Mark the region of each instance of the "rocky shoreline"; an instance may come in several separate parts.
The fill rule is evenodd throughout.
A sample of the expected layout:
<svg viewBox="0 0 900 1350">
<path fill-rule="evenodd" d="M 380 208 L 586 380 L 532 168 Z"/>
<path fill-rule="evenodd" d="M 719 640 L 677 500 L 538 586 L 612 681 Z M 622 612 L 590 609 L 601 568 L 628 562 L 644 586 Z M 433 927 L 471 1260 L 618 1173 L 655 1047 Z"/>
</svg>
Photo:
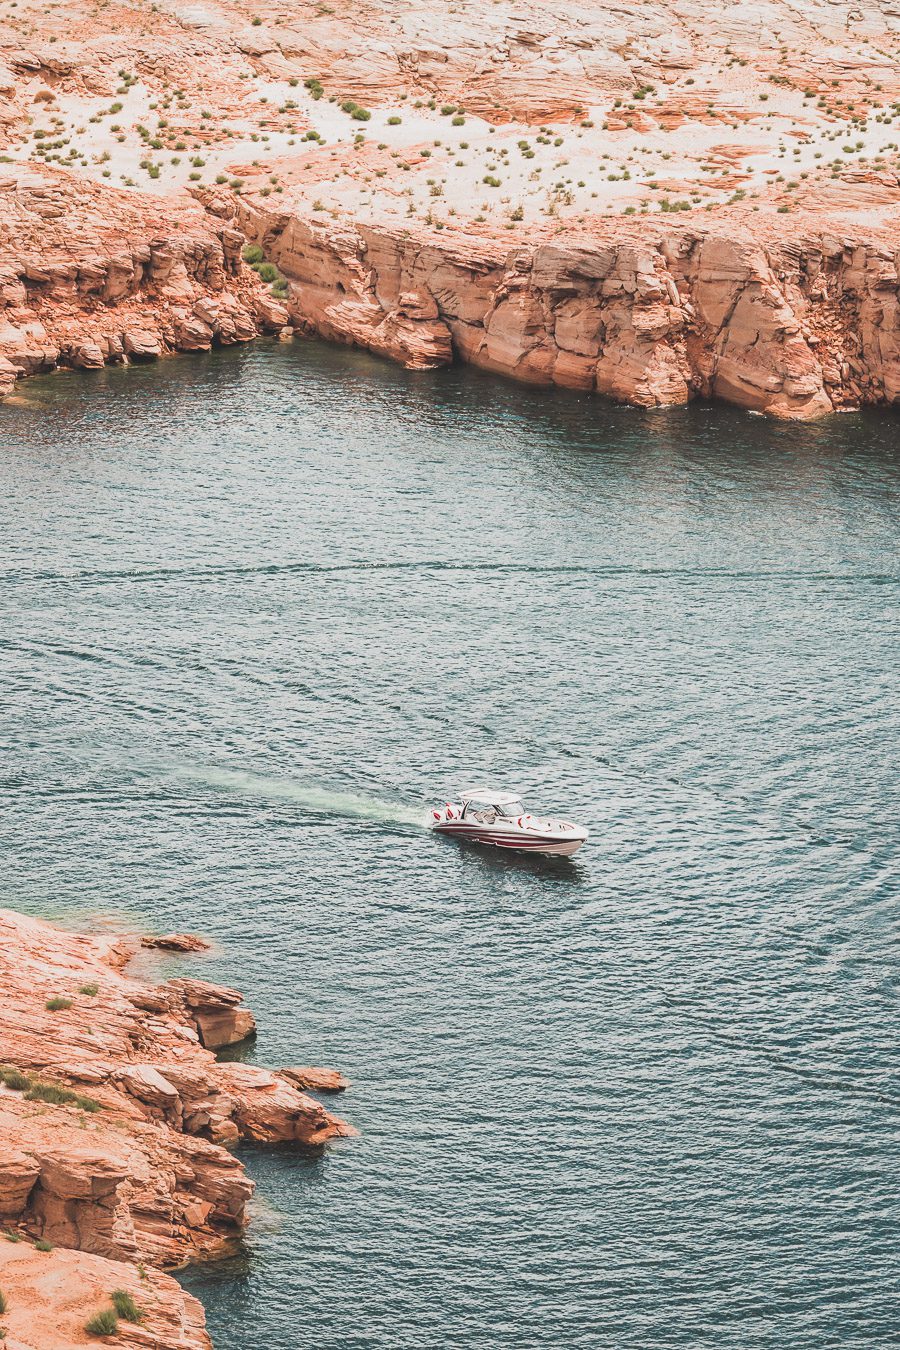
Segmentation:
<svg viewBox="0 0 900 1350">
<path fill-rule="evenodd" d="M 98 185 L 63 170 L 19 168 L 0 178 L 0 400 L 13 392 L 17 379 L 61 367 L 98 369 L 108 364 L 151 361 L 171 352 L 206 351 L 213 346 L 247 342 L 262 333 L 278 333 L 288 322 L 288 313 L 241 258 L 243 235 L 208 216 L 188 197 L 164 201 Z"/>
<path fill-rule="evenodd" d="M 195 979 L 174 979 L 156 986 L 131 977 L 124 968 L 140 947 L 140 939 L 76 935 L 7 910 L 0 910 L 0 1233 L 0 1285 L 5 1301 L 5 1350 L 65 1350 L 90 1343 L 85 1323 L 109 1305 L 113 1291 L 129 1292 L 143 1313 L 139 1322 L 120 1321 L 118 1343 L 164 1350 L 210 1350 L 201 1306 L 164 1271 L 233 1251 L 247 1225 L 252 1183 L 229 1148 L 242 1140 L 316 1147 L 357 1132 L 295 1085 L 300 1082 L 328 1091 L 347 1085 L 334 1071 L 299 1068 L 275 1072 L 240 1062 L 219 1063 L 214 1052 L 253 1033 L 254 1020 L 236 991 Z"/>
<path fill-rule="evenodd" d="M 900 149 L 900 26 L 893 12 L 837 0 L 762 0 L 722 12 L 700 4 L 673 9 L 648 0 L 609 13 L 581 3 L 409 4 L 318 5 L 312 0 L 262 17 L 240 0 L 216 0 L 190 11 L 140 3 L 128 9 L 18 0 L 0 45 L 0 400 L 25 376 L 63 366 L 92 369 L 300 330 L 355 344 L 419 370 L 460 360 L 529 383 L 596 393 L 648 408 L 708 398 L 794 421 L 900 402 Z M 261 252 L 242 260 L 246 238 Z"/>
<path fill-rule="evenodd" d="M 0 275 L 0 398 L 11 393 L 18 378 L 64 366 L 92 368 L 249 341 L 261 334 L 307 333 L 369 350 L 414 370 L 441 367 L 457 360 L 530 384 L 596 393 L 640 407 L 665 407 L 707 397 L 788 420 L 811 420 L 836 411 L 900 404 L 900 253 L 890 230 L 821 223 L 789 238 L 751 220 L 723 225 L 608 221 L 591 233 L 541 234 L 522 244 L 456 231 L 330 220 L 285 201 L 274 207 L 259 194 L 208 190 L 163 202 L 92 185 L 59 170 L 29 170 L 0 185 L 0 207 L 20 220 L 19 247 L 8 249 Z M 278 299 L 241 256 L 249 241 L 284 277 Z"/>
<path fill-rule="evenodd" d="M 840 410 L 900 404 L 900 251 L 891 231 L 841 231 L 839 225 L 821 226 L 787 238 L 746 222 L 729 226 L 608 223 L 593 233 L 541 238 L 517 246 L 449 231 L 330 222 L 269 206 L 265 200 L 204 195 L 208 208 L 256 241 L 291 282 L 287 306 L 296 328 L 369 349 L 413 369 L 438 368 L 456 359 L 527 383 L 595 392 L 638 407 L 677 406 L 699 396 L 787 419 L 810 420 Z"/>
</svg>

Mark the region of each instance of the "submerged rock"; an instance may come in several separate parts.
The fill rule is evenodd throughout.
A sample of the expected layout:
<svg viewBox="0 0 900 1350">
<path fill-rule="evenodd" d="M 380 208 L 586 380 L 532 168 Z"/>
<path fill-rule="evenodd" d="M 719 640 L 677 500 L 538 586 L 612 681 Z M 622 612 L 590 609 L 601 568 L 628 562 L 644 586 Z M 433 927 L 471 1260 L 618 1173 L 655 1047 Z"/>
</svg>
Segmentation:
<svg viewBox="0 0 900 1350">
<path fill-rule="evenodd" d="M 158 936 L 142 936 L 141 945 L 147 948 L 154 948 L 170 951 L 191 953 L 209 950 L 212 944 L 206 939 L 198 935 L 177 933 L 172 933 Z"/>
</svg>

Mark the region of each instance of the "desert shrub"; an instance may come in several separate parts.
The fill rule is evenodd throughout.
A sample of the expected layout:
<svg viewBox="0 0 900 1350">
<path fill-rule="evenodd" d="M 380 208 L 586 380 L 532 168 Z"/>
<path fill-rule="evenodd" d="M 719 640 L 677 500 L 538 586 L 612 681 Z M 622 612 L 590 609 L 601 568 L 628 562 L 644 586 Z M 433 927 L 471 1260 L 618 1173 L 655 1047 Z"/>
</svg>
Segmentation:
<svg viewBox="0 0 900 1350">
<path fill-rule="evenodd" d="M 269 283 L 274 282 L 280 275 L 278 268 L 274 264 L 267 262 L 263 262 L 256 267 L 256 271 L 262 281 Z"/>
<path fill-rule="evenodd" d="M 402 120 L 401 116 L 394 116 L 388 117 L 387 124 L 393 126 L 401 124 Z"/>
<path fill-rule="evenodd" d="M 324 92 L 324 88 L 321 82 L 316 77 L 310 77 L 304 81 L 304 85 L 307 89 L 314 100 L 320 99 Z"/>
<path fill-rule="evenodd" d="M 85 1323 L 85 1330 L 89 1335 L 98 1336 L 108 1336 L 116 1334 L 118 1327 L 118 1317 L 113 1307 L 99 1311 Z"/>
<path fill-rule="evenodd" d="M 69 1009 L 72 1005 L 72 1000 L 62 996 L 54 996 L 46 1001 L 45 1008 L 50 1011 L 55 1011 Z"/>
<path fill-rule="evenodd" d="M 243 260 L 252 266 L 254 266 L 262 262 L 264 258 L 263 250 L 258 244 L 247 244 L 242 252 L 242 256 Z"/>
<path fill-rule="evenodd" d="M 118 1289 L 112 1292 L 110 1297 L 116 1314 L 124 1320 L 132 1323 L 139 1323 L 143 1318 L 143 1311 L 138 1307 L 129 1291 Z"/>
<path fill-rule="evenodd" d="M 72 1105 L 89 1113 L 95 1113 L 101 1109 L 100 1104 L 93 1099 L 73 1091 L 59 1084 L 48 1083 L 39 1081 L 32 1081 L 25 1094 L 27 1100 L 43 1102 L 54 1105 Z"/>
<path fill-rule="evenodd" d="M 99 990 L 98 983 L 90 982 L 82 985 L 79 989 L 80 994 L 91 997 L 96 996 Z"/>
<path fill-rule="evenodd" d="M 0 1081 L 8 1088 L 15 1091 L 24 1091 L 31 1086 L 31 1081 L 30 1077 L 21 1071 L 11 1066 L 0 1066 Z"/>
<path fill-rule="evenodd" d="M 53 1248 L 52 1244 L 45 1239 L 41 1238 L 34 1243 L 35 1250 L 43 1252 L 51 1252 Z"/>
</svg>

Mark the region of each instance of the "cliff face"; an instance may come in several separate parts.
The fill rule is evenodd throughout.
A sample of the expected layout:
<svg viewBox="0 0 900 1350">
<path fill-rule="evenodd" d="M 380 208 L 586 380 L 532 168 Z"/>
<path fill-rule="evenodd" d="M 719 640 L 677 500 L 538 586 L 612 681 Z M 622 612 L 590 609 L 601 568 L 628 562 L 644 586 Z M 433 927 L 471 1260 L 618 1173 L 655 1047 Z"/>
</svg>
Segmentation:
<svg viewBox="0 0 900 1350">
<path fill-rule="evenodd" d="M 212 196 L 208 204 L 260 243 L 290 281 L 291 322 L 330 339 L 366 347 L 414 369 L 444 365 L 454 357 L 527 382 L 593 391 L 644 407 L 683 403 L 695 396 L 712 397 L 784 418 L 811 419 L 842 407 L 900 403 L 900 250 L 878 232 L 850 237 L 819 229 L 782 243 L 753 235 L 749 227 L 710 228 L 611 225 L 601 233 L 512 247 L 456 234 L 370 225 L 340 225 L 269 208 L 257 198 L 230 203 Z"/>
<path fill-rule="evenodd" d="M 63 933 L 43 923 L 0 910 L 0 1226 L 23 1240 L 0 1252 L 23 1292 L 70 1269 L 92 1289 L 100 1279 L 108 1290 L 138 1283 L 144 1302 L 153 1294 L 172 1327 L 151 1344 L 188 1350 L 207 1345 L 195 1304 L 158 1270 L 231 1251 L 245 1227 L 252 1184 L 228 1147 L 242 1139 L 318 1146 L 355 1131 L 279 1073 L 248 1064 L 216 1062 L 212 1049 L 245 1037 L 254 1025 L 237 992 L 199 980 L 184 979 L 153 987 L 117 970 L 139 944 Z M 151 1272 L 148 1288 L 133 1270 L 128 1281 L 102 1263 L 138 1263 Z M 72 1250 L 63 1261 L 31 1247 L 29 1238 Z M 44 1350 L 51 1342 L 29 1339 L 26 1317 L 19 1338 L 23 1346 Z M 5 1267 L 0 1282 L 12 1306 Z M 82 1265 L 74 1253 L 97 1258 Z"/>
<path fill-rule="evenodd" d="M 96 369 L 109 362 L 153 360 L 167 352 L 207 350 L 215 343 L 238 343 L 283 326 L 288 316 L 240 260 L 242 236 L 229 227 L 216 227 L 191 201 L 167 202 L 99 186 L 60 170 L 15 170 L 0 178 L 0 398 L 11 391 L 17 378 L 63 365 Z"/>
<path fill-rule="evenodd" d="M 0 398 L 18 378 L 62 364 L 93 369 L 109 362 L 153 360 L 167 352 L 204 350 L 293 326 L 382 354 L 411 368 L 436 367 L 457 359 L 534 384 L 588 390 L 641 406 L 678 404 L 700 395 L 786 418 L 811 419 L 838 409 L 900 402 L 900 254 L 890 230 L 812 223 L 789 238 L 747 215 L 740 223 L 667 225 L 654 221 L 599 221 L 591 232 L 560 234 L 534 229 L 527 243 L 418 225 L 334 221 L 290 200 L 275 210 L 258 192 L 240 196 L 207 189 L 197 194 L 208 209 L 190 199 L 160 201 L 90 184 L 60 170 L 18 171 L 0 185 Z M 290 281 L 289 302 L 280 304 L 240 258 L 246 237 L 258 242 Z"/>
</svg>

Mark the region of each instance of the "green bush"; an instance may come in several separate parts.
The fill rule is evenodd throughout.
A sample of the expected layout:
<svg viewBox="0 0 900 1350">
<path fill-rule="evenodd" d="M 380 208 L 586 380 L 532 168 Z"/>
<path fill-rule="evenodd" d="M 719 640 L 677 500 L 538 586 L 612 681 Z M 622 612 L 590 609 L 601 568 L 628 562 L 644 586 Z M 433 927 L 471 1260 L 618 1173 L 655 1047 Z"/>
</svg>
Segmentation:
<svg viewBox="0 0 900 1350">
<path fill-rule="evenodd" d="M 15 1091 L 24 1091 L 31 1086 L 31 1080 L 28 1075 L 15 1068 L 8 1066 L 0 1066 L 0 1081 L 8 1088 Z"/>
<path fill-rule="evenodd" d="M 314 100 L 320 99 L 324 92 L 324 88 L 321 82 L 316 77 L 310 77 L 304 81 L 304 85 L 311 95 Z"/>
<path fill-rule="evenodd" d="M 268 262 L 264 262 L 257 266 L 256 270 L 261 280 L 268 283 L 276 281 L 280 275 L 278 268 L 273 264 Z"/>
<path fill-rule="evenodd" d="M 72 1005 L 72 999 L 60 996 L 56 996 L 47 1000 L 45 1004 L 45 1008 L 50 1011 L 55 1011 L 69 1009 Z"/>
<path fill-rule="evenodd" d="M 118 1327 L 118 1318 L 114 1309 L 110 1308 L 101 1310 L 88 1320 L 85 1325 L 85 1331 L 91 1336 L 108 1336 L 116 1334 Z"/>
<path fill-rule="evenodd" d="M 242 257 L 244 261 L 252 266 L 254 266 L 262 262 L 264 258 L 263 250 L 258 244 L 247 244 L 242 252 Z"/>
<path fill-rule="evenodd" d="M 112 1292 L 110 1297 L 117 1315 L 124 1320 L 133 1323 L 139 1323 L 144 1317 L 143 1311 L 138 1307 L 129 1291 L 118 1289 Z"/>
<path fill-rule="evenodd" d="M 82 985 L 79 989 L 79 993 L 86 996 L 92 997 L 96 996 L 99 990 L 98 983 L 91 982 Z"/>
<path fill-rule="evenodd" d="M 388 117 L 387 124 L 393 126 L 401 124 L 402 120 L 401 116 L 394 116 Z"/>
<path fill-rule="evenodd" d="M 51 1252 L 53 1248 L 52 1244 L 45 1239 L 41 1238 L 36 1241 L 34 1245 L 35 1249 L 42 1252 Z"/>
<path fill-rule="evenodd" d="M 77 1093 L 58 1084 L 47 1083 L 38 1081 L 32 1081 L 25 1094 L 27 1100 L 43 1102 L 54 1105 L 73 1105 L 89 1113 L 95 1113 L 101 1109 L 100 1104 L 93 1099 Z"/>
<path fill-rule="evenodd" d="M 342 110 L 356 120 L 367 121 L 371 119 L 371 112 L 367 109 L 360 106 L 354 100 L 346 99 L 341 104 Z"/>
<path fill-rule="evenodd" d="M 0 1289 L 0 1315 L 7 1313 L 7 1301 L 5 1296 Z"/>
<path fill-rule="evenodd" d="M 21 1236 L 17 1233 L 11 1230 L 7 1230 L 2 1233 L 3 1238 L 12 1243 L 17 1243 L 21 1241 Z"/>
</svg>

